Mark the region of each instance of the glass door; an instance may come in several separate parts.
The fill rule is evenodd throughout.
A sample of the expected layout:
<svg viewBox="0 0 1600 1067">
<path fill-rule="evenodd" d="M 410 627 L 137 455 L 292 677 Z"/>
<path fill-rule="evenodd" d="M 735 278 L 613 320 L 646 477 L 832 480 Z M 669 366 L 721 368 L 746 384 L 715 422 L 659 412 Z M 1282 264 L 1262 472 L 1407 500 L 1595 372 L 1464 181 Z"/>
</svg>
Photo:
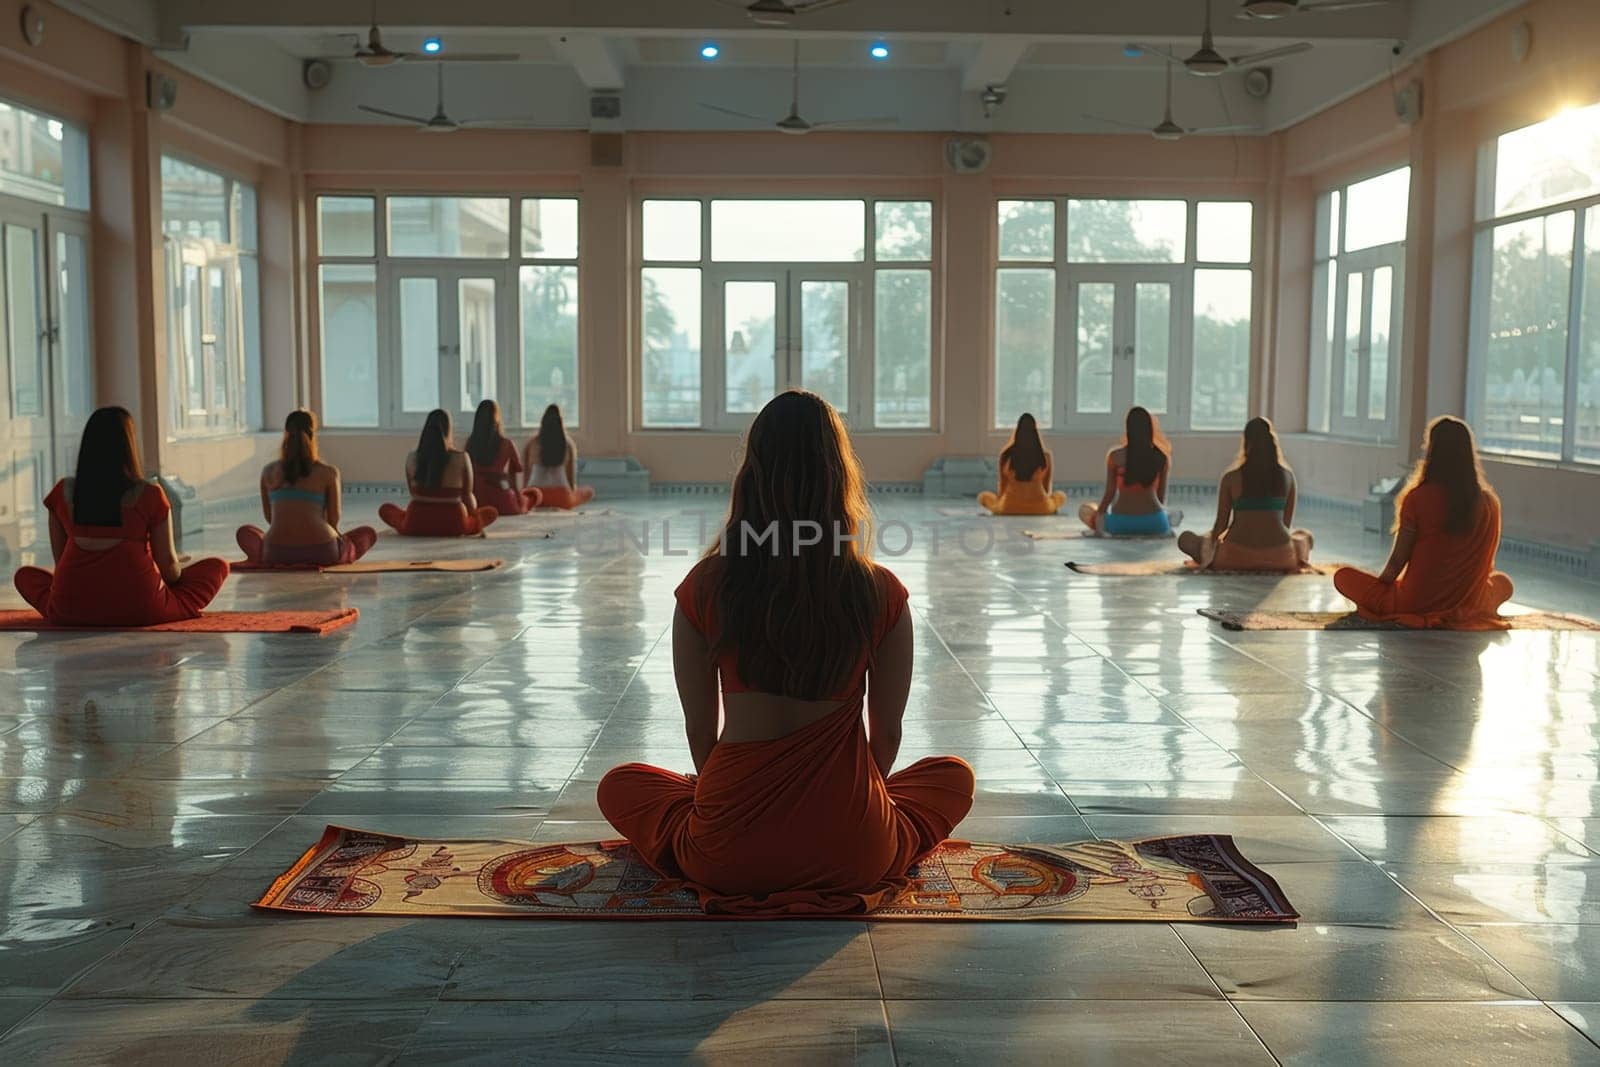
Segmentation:
<svg viewBox="0 0 1600 1067">
<path fill-rule="evenodd" d="M 1067 366 L 1059 378 L 1067 383 L 1066 424 L 1067 429 L 1113 429 L 1121 425 L 1126 409 L 1138 403 L 1159 416 L 1168 414 L 1172 407 L 1175 340 L 1178 336 L 1180 279 L 1175 272 L 1141 267 L 1126 269 L 1104 268 L 1091 274 L 1078 274 L 1067 287 L 1068 312 L 1063 318 L 1068 331 Z"/>
<path fill-rule="evenodd" d="M 847 417 L 858 390 L 852 388 L 851 375 L 854 332 L 853 302 L 850 279 L 843 277 L 827 277 L 818 272 L 792 271 L 790 275 L 789 306 L 798 308 L 786 384 L 816 392 Z"/>
<path fill-rule="evenodd" d="M 1399 330 L 1399 265 L 1391 256 L 1354 253 L 1341 260 L 1333 323 L 1330 425 L 1335 433 L 1366 437 L 1387 437 L 1392 424 L 1397 366 L 1393 357 Z"/>
<path fill-rule="evenodd" d="M 0 313 L 3 317 L 0 346 L 5 358 L 9 439 L 7 470 L 6 513 L 16 519 L 22 544 L 29 544 L 38 536 L 42 517 L 42 499 L 53 479 L 55 468 L 52 434 L 48 360 L 49 326 L 45 264 L 46 239 L 43 212 L 22 210 L 12 212 L 0 210 Z"/>
<path fill-rule="evenodd" d="M 58 478 L 75 469 L 82 427 L 94 407 L 89 284 L 89 228 L 86 220 L 49 218 L 48 223 L 48 322 L 47 333 L 52 401 L 51 412 L 54 470 L 53 477 Z"/>
<path fill-rule="evenodd" d="M 489 270 L 430 268 L 397 270 L 393 283 L 395 318 L 393 325 L 399 353 L 398 417 L 402 423 L 418 423 L 430 411 L 439 407 L 451 413 L 458 438 L 468 432 L 477 406 L 483 399 L 499 399 L 502 390 L 501 329 L 506 318 L 500 305 L 506 291 L 499 277 Z M 508 425 L 514 423 L 520 413 L 510 410 L 502 413 Z"/>
</svg>

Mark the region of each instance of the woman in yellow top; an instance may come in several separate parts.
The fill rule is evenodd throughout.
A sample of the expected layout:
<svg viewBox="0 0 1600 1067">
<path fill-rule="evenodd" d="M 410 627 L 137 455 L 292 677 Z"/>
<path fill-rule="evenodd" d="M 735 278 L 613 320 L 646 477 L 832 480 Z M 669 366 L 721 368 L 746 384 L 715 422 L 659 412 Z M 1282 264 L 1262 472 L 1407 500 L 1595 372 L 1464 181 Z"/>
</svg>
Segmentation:
<svg viewBox="0 0 1600 1067">
<path fill-rule="evenodd" d="M 995 515 L 1053 515 L 1066 503 L 1066 493 L 1052 490 L 1053 463 L 1051 453 L 1042 444 L 1035 417 L 1025 412 L 1019 419 L 1010 441 L 1000 454 L 998 493 L 983 492 L 978 495 L 978 502 Z"/>
</svg>

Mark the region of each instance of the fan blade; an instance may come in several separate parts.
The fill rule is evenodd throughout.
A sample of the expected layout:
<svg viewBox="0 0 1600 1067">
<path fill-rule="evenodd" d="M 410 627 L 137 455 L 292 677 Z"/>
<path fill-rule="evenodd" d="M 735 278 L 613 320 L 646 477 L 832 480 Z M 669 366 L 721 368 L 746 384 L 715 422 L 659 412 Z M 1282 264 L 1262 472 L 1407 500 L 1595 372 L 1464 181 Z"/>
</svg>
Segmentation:
<svg viewBox="0 0 1600 1067">
<path fill-rule="evenodd" d="M 1187 128 L 1183 131 L 1187 134 L 1209 134 L 1255 132 L 1263 132 L 1262 127 L 1242 125 L 1230 125 L 1214 127 Z"/>
<path fill-rule="evenodd" d="M 769 125 L 774 121 L 768 117 L 759 116 L 723 107 L 713 104 L 701 102 L 700 106 L 704 108 L 732 116 Z"/>
<path fill-rule="evenodd" d="M 439 53 L 435 55 L 406 53 L 406 61 L 411 62 L 516 62 L 522 58 L 520 54 L 512 53 L 468 53 L 444 55 Z"/>
<path fill-rule="evenodd" d="M 825 121 L 811 123 L 811 129 L 815 130 L 888 125 L 898 125 L 899 119 L 895 117 L 878 117 Z"/>
<path fill-rule="evenodd" d="M 1391 0 L 1313 0 L 1313 2 L 1302 4 L 1298 7 L 1298 12 L 1331 12 L 1389 6 Z"/>
<path fill-rule="evenodd" d="M 473 119 L 458 120 L 457 125 L 465 128 L 488 129 L 588 129 L 588 127 L 569 124 L 550 124 L 532 116 L 523 118 Z"/>
<path fill-rule="evenodd" d="M 359 109 L 377 115 L 404 121 L 419 125 L 426 125 L 431 121 L 427 118 L 395 112 L 362 104 L 357 105 Z"/>
<path fill-rule="evenodd" d="M 1085 113 L 1081 116 L 1086 119 L 1138 131 L 1144 133 L 1150 133 L 1149 127 L 1120 120 Z"/>
<path fill-rule="evenodd" d="M 1230 59 L 1230 66 L 1234 68 L 1245 68 L 1269 62 L 1281 58 L 1311 50 L 1313 46 L 1305 41 L 1297 44 L 1283 46 Z"/>
</svg>

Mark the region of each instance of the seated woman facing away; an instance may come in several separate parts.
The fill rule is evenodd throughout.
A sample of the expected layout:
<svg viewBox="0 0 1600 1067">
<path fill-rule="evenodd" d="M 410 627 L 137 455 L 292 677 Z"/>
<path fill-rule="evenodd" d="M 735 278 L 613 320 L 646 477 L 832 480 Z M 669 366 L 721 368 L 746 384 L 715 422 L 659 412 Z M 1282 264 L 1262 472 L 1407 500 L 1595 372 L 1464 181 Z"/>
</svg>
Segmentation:
<svg viewBox="0 0 1600 1067">
<path fill-rule="evenodd" d="M 1375 576 L 1355 568 L 1342 568 L 1333 576 L 1336 589 L 1355 603 L 1360 616 L 1409 626 L 1463 629 L 1503 629 L 1497 609 L 1510 598 L 1514 589 L 1508 576 L 1493 569 L 1501 531 L 1500 501 L 1484 477 L 1470 427 L 1459 419 L 1442 415 L 1428 424 L 1424 455 L 1398 498 L 1393 549 L 1382 573 Z"/>
<path fill-rule="evenodd" d="M 18 593 L 48 621 L 60 625 L 122 627 L 144 626 L 196 618 L 216 595 L 230 571 L 226 561 L 210 557 L 179 567 L 171 526 L 169 502 L 160 486 L 144 481 L 131 414 L 119 406 L 97 409 L 85 423 L 75 477 L 59 481 L 45 498 L 56 572 L 23 566 L 13 578 Z"/>
<path fill-rule="evenodd" d="M 1086 503 L 1080 507 L 1080 520 L 1097 533 L 1114 536 L 1167 536 L 1182 518 L 1182 511 L 1168 512 L 1165 502 L 1170 464 L 1170 450 L 1152 415 L 1144 407 L 1134 406 L 1126 415 L 1124 443 L 1106 454 L 1107 475 L 1105 491 L 1098 505 Z"/>
<path fill-rule="evenodd" d="M 312 413 L 299 408 L 287 416 L 279 460 L 265 466 L 259 483 L 263 510 L 269 525 L 265 532 L 253 525 L 241 526 L 236 533 L 237 542 L 251 563 L 282 566 L 305 565 L 328 566 L 353 562 L 366 553 L 378 538 L 372 527 L 362 526 L 341 535 L 337 529 L 341 516 L 341 486 L 339 469 L 320 460 L 315 439 L 316 423 Z"/>
<path fill-rule="evenodd" d="M 541 503 L 540 489 L 529 487 L 518 490 L 517 479 L 524 469 L 515 446 L 503 433 L 499 408 L 495 401 L 486 399 L 477 408 L 472 433 L 466 444 L 466 451 L 472 461 L 474 484 L 477 497 L 484 504 L 494 507 L 501 516 L 522 514 Z"/>
<path fill-rule="evenodd" d="M 552 404 L 545 409 L 539 429 L 525 445 L 523 459 L 528 485 L 539 489 L 541 496 L 540 506 L 568 509 L 579 507 L 595 496 L 594 488 L 576 486 L 577 447 L 566 431 L 559 406 Z"/>
<path fill-rule="evenodd" d="M 977 501 L 995 515 L 1054 515 L 1066 502 L 1065 492 L 1052 491 L 1052 455 L 1042 444 L 1034 415 L 1025 412 L 1019 419 L 1010 441 L 1000 454 L 998 493 L 981 492 Z"/>
<path fill-rule="evenodd" d="M 672 656 L 697 778 L 638 763 L 613 768 L 598 785 L 598 807 L 657 873 L 691 882 L 708 910 L 743 913 L 838 913 L 868 909 L 896 888 L 912 865 L 938 845 L 969 811 L 974 795 L 973 771 L 958 757 L 929 757 L 892 775 L 912 673 L 913 635 L 906 591 L 893 574 L 867 559 L 870 517 L 859 465 L 837 412 L 812 392 L 788 391 L 769 402 L 751 426 L 723 534 L 676 590 Z M 719 676 L 723 723 L 719 732 Z"/>
<path fill-rule="evenodd" d="M 1278 440 L 1270 420 L 1259 417 L 1251 419 L 1244 428 L 1241 452 L 1234 465 L 1223 474 L 1218 489 L 1218 510 L 1212 529 L 1203 536 L 1187 531 L 1179 535 L 1177 547 L 1203 567 L 1218 570 L 1296 572 L 1307 563 L 1314 540 L 1308 531 L 1290 529 L 1296 506 L 1296 488 L 1293 472 L 1282 459 Z"/>
<path fill-rule="evenodd" d="M 475 497 L 472 466 L 466 453 L 451 448 L 451 425 L 448 413 L 437 408 L 426 417 L 417 448 L 406 458 L 406 477 L 412 500 L 405 509 L 388 502 L 379 507 L 379 515 L 384 522 L 404 535 L 444 537 L 478 535 L 499 516 L 495 507 L 479 506 Z"/>
</svg>

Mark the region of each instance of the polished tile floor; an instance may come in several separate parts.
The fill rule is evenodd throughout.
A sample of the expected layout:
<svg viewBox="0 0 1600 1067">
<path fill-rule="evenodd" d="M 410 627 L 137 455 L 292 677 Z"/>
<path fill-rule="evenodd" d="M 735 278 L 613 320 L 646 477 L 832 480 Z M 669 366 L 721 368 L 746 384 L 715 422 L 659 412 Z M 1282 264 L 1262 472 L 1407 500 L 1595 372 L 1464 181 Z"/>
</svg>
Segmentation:
<svg viewBox="0 0 1600 1067">
<path fill-rule="evenodd" d="M 1197 606 L 1335 607 L 1326 579 L 1097 579 L 1068 573 L 1062 561 L 1176 555 L 1170 542 L 1023 542 L 1016 533 L 1039 520 L 957 520 L 916 496 L 879 499 L 890 563 L 913 591 L 919 659 L 902 760 L 954 751 L 977 767 L 980 794 L 963 836 L 1027 842 L 1209 830 L 1232 833 L 1305 914 L 1296 929 L 1080 924 L 574 923 L 296 919 L 252 913 L 246 905 L 332 821 L 420 835 L 554 840 L 602 836 L 594 783 L 610 764 L 638 758 L 687 767 L 665 640 L 684 555 L 723 504 L 719 497 L 664 496 L 613 503 L 610 516 L 509 521 L 487 542 L 380 542 L 377 554 L 503 555 L 516 564 L 489 575 L 241 576 L 229 581 L 218 607 L 358 605 L 358 627 L 329 636 L 0 634 L 0 1062 L 604 1062 L 646 1060 L 903 1063 L 1155 1059 L 1184 1062 L 1553 1063 L 1600 1060 L 1600 643 L 1590 634 L 1223 633 L 1195 615 Z M 1600 614 L 1597 587 L 1510 561 L 1522 604 Z M 1381 562 L 1385 546 L 1340 515 L 1309 513 L 1322 557 Z M 650 522 L 650 550 L 622 540 Z M 232 540 L 220 527 L 205 537 L 215 551 Z"/>
</svg>

